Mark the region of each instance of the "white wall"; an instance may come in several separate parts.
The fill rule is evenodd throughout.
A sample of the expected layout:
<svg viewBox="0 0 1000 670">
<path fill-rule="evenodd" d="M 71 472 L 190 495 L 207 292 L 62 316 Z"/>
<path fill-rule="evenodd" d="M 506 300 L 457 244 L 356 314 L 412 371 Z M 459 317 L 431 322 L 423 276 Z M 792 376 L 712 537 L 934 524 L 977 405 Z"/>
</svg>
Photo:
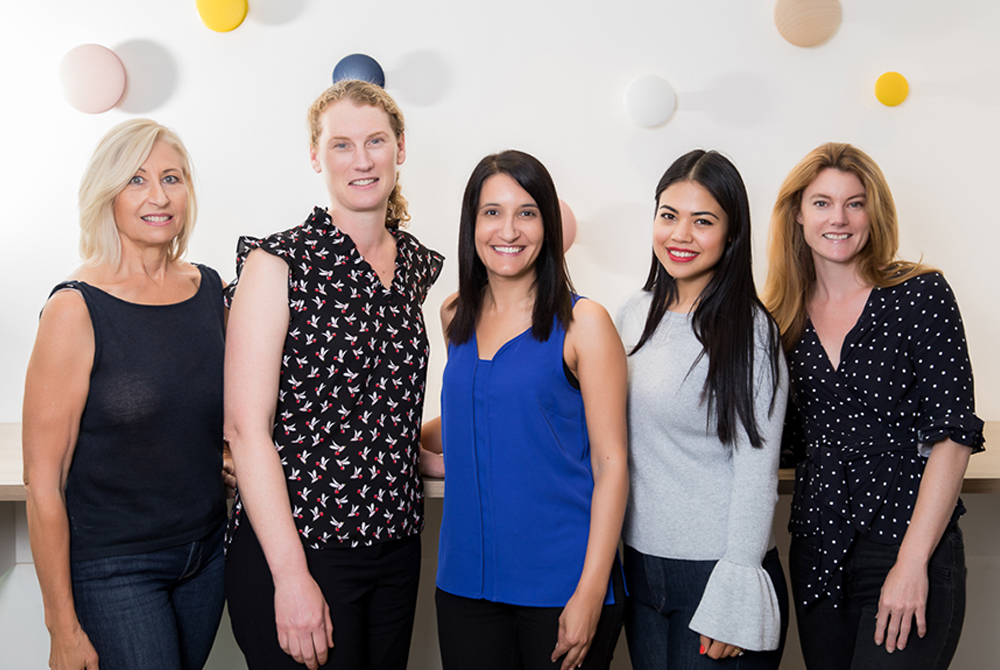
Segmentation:
<svg viewBox="0 0 1000 670">
<path fill-rule="evenodd" d="M 148 115 L 178 130 L 194 156 L 201 213 L 189 256 L 231 276 L 237 235 L 263 234 L 297 224 L 326 193 L 307 163 L 304 112 L 343 55 L 356 52 L 372 54 L 386 69 L 387 87 L 407 113 L 409 150 L 402 181 L 413 212 L 412 232 L 451 259 L 427 304 L 434 348 L 427 413 L 436 414 L 443 355 L 435 311 L 456 285 L 455 241 L 462 188 L 472 167 L 485 153 L 513 147 L 534 153 L 547 165 L 581 225 L 569 262 L 579 290 L 615 309 L 646 275 L 653 188 L 664 168 L 680 154 L 696 146 L 720 149 L 734 159 L 748 183 L 757 230 L 758 279 L 764 279 L 766 224 L 774 197 L 785 174 L 808 150 L 827 140 L 852 141 L 872 154 L 886 173 L 901 213 L 903 257 L 923 259 L 945 271 L 963 309 L 976 374 L 979 415 L 1000 420 L 1000 354 L 992 345 L 1000 326 L 995 287 L 1000 285 L 1000 237 L 994 193 L 999 180 L 997 113 L 1000 102 L 1000 4 L 990 0 L 943 3 L 932 0 L 844 0 L 844 22 L 830 43 L 815 49 L 796 48 L 779 37 L 772 20 L 773 0 L 619 1 L 520 0 L 486 3 L 441 0 L 348 3 L 329 0 L 251 0 L 250 17 L 231 34 L 212 33 L 200 23 L 193 0 L 51 0 L 47 2 L 5 2 L 0 12 L 0 150 L 0 231 L 0 422 L 19 421 L 22 381 L 39 310 L 51 286 L 77 265 L 76 189 L 84 166 L 99 137 L 117 121 Z M 130 91 L 120 108 L 95 117 L 75 111 L 62 98 L 56 67 L 68 49 L 92 41 L 119 52 L 130 74 Z M 623 90 L 634 77 L 651 73 L 666 77 L 678 92 L 678 111 L 669 123 L 652 131 L 631 125 L 622 108 Z M 886 70 L 900 70 L 911 82 L 911 97 L 899 108 L 885 108 L 873 96 L 874 80 Z"/>
</svg>

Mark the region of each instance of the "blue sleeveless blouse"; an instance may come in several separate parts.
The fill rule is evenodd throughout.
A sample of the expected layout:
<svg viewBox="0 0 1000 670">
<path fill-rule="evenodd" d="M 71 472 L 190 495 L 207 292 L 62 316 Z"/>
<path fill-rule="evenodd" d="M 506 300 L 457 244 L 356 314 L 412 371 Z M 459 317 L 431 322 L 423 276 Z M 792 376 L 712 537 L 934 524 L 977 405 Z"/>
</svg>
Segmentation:
<svg viewBox="0 0 1000 670">
<path fill-rule="evenodd" d="M 564 330 L 557 319 L 548 341 L 538 342 L 527 330 L 504 344 L 491 360 L 479 360 L 476 335 L 463 345 L 450 344 L 442 391 L 442 434 L 446 475 L 444 507 L 440 538 L 437 587 L 453 595 L 523 606 L 563 607 L 572 595 L 582 572 L 589 534 L 591 500 L 594 486 L 589 441 L 581 393 L 568 382 L 563 365 Z M 605 603 L 614 603 L 610 581 Z"/>
</svg>

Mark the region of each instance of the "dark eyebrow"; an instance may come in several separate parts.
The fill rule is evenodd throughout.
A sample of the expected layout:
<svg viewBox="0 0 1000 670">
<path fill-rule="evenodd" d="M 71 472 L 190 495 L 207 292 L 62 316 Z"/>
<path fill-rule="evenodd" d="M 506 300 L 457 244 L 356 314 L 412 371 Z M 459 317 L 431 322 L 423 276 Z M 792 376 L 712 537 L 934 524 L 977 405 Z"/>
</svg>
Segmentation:
<svg viewBox="0 0 1000 670">
<path fill-rule="evenodd" d="M 699 211 L 695 212 L 692 212 L 691 215 L 697 217 L 705 216 L 709 216 L 717 220 L 721 220 L 715 213 L 708 211 Z M 666 204 L 662 204 L 658 209 L 666 209 L 676 214 L 679 214 L 678 210 Z"/>
<path fill-rule="evenodd" d="M 540 209 L 538 205 L 534 203 L 524 203 L 526 204 L 519 205 L 518 208 L 523 208 Z M 500 203 L 481 203 L 478 208 L 489 207 L 501 207 Z"/>
</svg>

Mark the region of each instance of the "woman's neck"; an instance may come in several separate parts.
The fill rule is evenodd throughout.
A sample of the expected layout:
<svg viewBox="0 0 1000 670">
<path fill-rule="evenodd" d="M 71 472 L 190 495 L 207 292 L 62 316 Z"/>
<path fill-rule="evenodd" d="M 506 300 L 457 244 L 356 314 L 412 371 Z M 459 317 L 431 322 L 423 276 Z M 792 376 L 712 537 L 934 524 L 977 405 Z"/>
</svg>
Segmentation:
<svg viewBox="0 0 1000 670">
<path fill-rule="evenodd" d="M 536 279 L 534 275 L 526 275 L 518 278 L 490 278 L 484 290 L 484 297 L 481 310 L 491 310 L 499 313 L 522 312 L 533 312 L 535 297 L 535 283 Z"/>
<path fill-rule="evenodd" d="M 677 281 L 675 284 L 677 291 L 677 297 L 667 307 L 668 311 L 680 313 L 689 313 L 694 311 L 706 287 L 711 279 L 711 275 L 691 281 Z"/>
<path fill-rule="evenodd" d="M 386 210 L 384 209 L 379 212 L 349 212 L 338 209 L 332 205 L 326 210 L 337 228 L 349 236 L 364 257 L 368 252 L 379 249 L 391 235 L 385 226 Z"/>
<path fill-rule="evenodd" d="M 809 298 L 810 302 L 841 302 L 850 301 L 860 293 L 869 291 L 872 286 L 859 273 L 857 263 L 845 264 L 820 262 L 815 264 L 816 280 L 810 292 Z"/>
<path fill-rule="evenodd" d="M 117 266 L 104 268 L 110 277 L 119 279 L 145 277 L 153 283 L 161 283 L 176 264 L 170 257 L 169 248 L 165 246 L 140 247 L 123 240 Z"/>
</svg>

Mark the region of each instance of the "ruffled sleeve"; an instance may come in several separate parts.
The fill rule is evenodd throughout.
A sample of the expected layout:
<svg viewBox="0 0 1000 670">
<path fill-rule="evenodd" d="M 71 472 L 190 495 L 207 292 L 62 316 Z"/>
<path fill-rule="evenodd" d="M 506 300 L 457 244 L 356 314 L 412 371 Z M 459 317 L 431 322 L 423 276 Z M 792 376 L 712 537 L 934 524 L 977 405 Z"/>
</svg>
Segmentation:
<svg viewBox="0 0 1000 670">
<path fill-rule="evenodd" d="M 771 543 L 774 509 L 777 502 L 777 475 L 782 429 L 785 417 L 789 385 L 787 368 L 783 357 L 779 360 L 777 389 L 773 391 L 774 375 L 769 364 L 770 340 L 768 330 L 773 327 L 770 318 L 758 318 L 754 392 L 756 420 L 764 441 L 762 448 L 753 448 L 743 433 L 733 451 L 733 481 L 728 523 L 726 552 L 714 568 L 689 628 L 713 639 L 754 651 L 776 650 L 780 642 L 781 618 L 777 596 L 769 575 L 762 567 L 763 557 Z"/>
<path fill-rule="evenodd" d="M 947 439 L 971 447 L 974 453 L 984 450 L 983 421 L 974 413 L 974 384 L 962 319 L 954 294 L 942 275 L 935 273 L 920 276 L 923 286 L 915 289 L 912 306 L 914 317 L 913 334 L 910 338 L 910 353 L 916 371 L 920 396 L 918 412 L 919 419 L 916 425 L 921 455 L 928 456 L 934 443 Z"/>
<path fill-rule="evenodd" d="M 236 270 L 236 277 L 228 284 L 223 293 L 224 304 L 227 308 L 231 308 L 235 295 L 247 257 L 252 250 L 258 248 L 262 242 L 261 239 L 245 236 L 240 236 L 237 247 Z"/>
<path fill-rule="evenodd" d="M 253 250 L 260 248 L 275 256 L 282 258 L 289 266 L 289 285 L 290 307 L 292 294 L 305 288 L 304 276 L 310 273 L 312 260 L 310 250 L 318 243 L 317 238 L 325 238 L 337 245 L 342 244 L 346 238 L 332 223 L 328 213 L 323 208 L 316 206 L 312 211 L 303 224 L 261 239 L 248 236 L 241 236 L 237 244 L 236 277 L 229 285 L 224 294 L 224 300 L 227 307 L 231 307 L 247 257 Z"/>
<path fill-rule="evenodd" d="M 443 266 L 444 258 L 441 254 L 424 246 L 412 235 L 404 231 L 399 230 L 394 233 L 399 240 L 397 247 L 400 258 L 405 268 L 404 274 L 407 278 L 399 290 L 405 293 L 410 300 L 415 301 L 419 304 L 423 303 L 429 291 L 439 276 Z"/>
</svg>

